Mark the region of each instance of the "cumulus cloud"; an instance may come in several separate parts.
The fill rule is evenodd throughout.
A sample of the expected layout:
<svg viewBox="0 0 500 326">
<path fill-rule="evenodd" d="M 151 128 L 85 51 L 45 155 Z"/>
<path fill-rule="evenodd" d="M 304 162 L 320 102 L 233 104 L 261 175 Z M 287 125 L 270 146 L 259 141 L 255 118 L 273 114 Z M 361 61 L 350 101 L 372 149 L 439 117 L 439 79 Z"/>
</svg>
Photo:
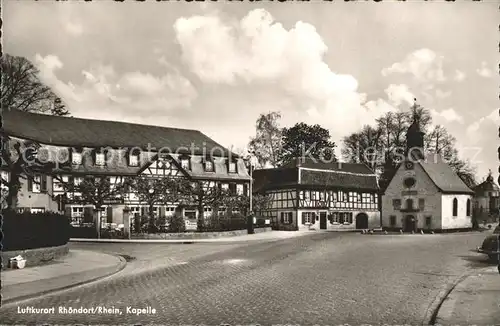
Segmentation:
<svg viewBox="0 0 500 326">
<path fill-rule="evenodd" d="M 478 134 L 483 134 L 483 132 L 477 132 L 480 131 L 484 131 L 485 126 L 487 128 L 493 126 L 497 127 L 500 123 L 500 114 L 499 110 L 495 109 L 489 114 L 481 118 L 469 125 L 465 132 L 470 136 L 476 139 Z M 487 138 L 493 138 L 491 134 L 486 134 Z"/>
<path fill-rule="evenodd" d="M 457 122 L 461 124 L 465 123 L 464 122 L 464 118 L 452 108 L 450 108 L 439 112 L 438 111 L 434 109 L 430 109 L 430 112 L 434 120 L 438 120 L 444 121 L 449 123 L 452 122 Z"/>
<path fill-rule="evenodd" d="M 476 72 L 481 76 L 487 78 L 492 77 L 493 73 L 491 69 L 489 69 L 488 64 L 484 61 L 483 61 L 480 68 L 476 69 Z"/>
<path fill-rule="evenodd" d="M 282 24 L 275 22 L 270 13 L 262 9 L 251 10 L 241 21 L 226 21 L 213 14 L 179 18 L 174 24 L 177 40 L 180 45 L 184 61 L 191 70 L 201 81 L 218 85 L 230 85 L 234 87 L 249 87 L 249 85 L 266 85 L 268 96 L 267 106 L 287 110 L 287 115 L 291 111 L 302 112 L 302 119 L 318 123 L 331 129 L 333 134 L 340 135 L 353 131 L 388 109 L 388 105 L 376 101 L 366 105 L 366 95 L 358 91 L 358 81 L 353 76 L 335 73 L 322 59 L 328 48 L 313 25 L 299 21 L 290 29 L 286 29 Z M 284 108 L 274 104 L 283 104 L 283 97 L 290 99 Z"/>
<path fill-rule="evenodd" d="M 415 98 L 414 94 L 410 91 L 408 86 L 404 84 L 394 85 L 396 84 L 392 84 L 388 86 L 388 88 L 384 90 L 388 97 L 390 102 L 397 106 L 398 106 L 404 103 L 413 105 L 414 99 Z"/>
<path fill-rule="evenodd" d="M 415 51 L 407 55 L 402 61 L 394 63 L 393 65 L 382 70 L 382 75 L 387 76 L 393 74 L 411 74 L 417 81 L 424 82 L 442 82 L 446 80 L 443 69 L 443 63 L 444 57 L 437 54 L 430 49 L 424 48 Z"/>
<path fill-rule="evenodd" d="M 64 65 L 57 56 L 50 55 L 43 57 L 37 53 L 35 62 L 40 71 L 40 78 L 57 93 L 71 109 L 71 113 L 82 117 L 104 116 L 111 117 L 115 114 L 120 114 L 125 118 L 130 115 L 129 119 L 142 116 L 147 112 L 152 113 L 165 113 L 173 109 L 181 109 L 187 107 L 198 94 L 190 82 L 183 76 L 176 74 L 168 74 L 161 76 L 156 76 L 138 71 L 121 74 L 116 73 L 112 66 L 96 65 L 86 70 L 82 70 L 83 81 L 79 84 L 67 83 L 58 78 L 57 73 Z"/>
</svg>

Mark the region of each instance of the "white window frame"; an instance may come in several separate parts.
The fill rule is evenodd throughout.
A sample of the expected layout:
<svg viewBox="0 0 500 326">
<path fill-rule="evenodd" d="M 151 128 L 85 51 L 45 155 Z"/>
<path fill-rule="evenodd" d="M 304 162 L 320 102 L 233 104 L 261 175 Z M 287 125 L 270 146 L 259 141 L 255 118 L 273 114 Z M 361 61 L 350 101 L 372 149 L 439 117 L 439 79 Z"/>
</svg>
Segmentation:
<svg viewBox="0 0 500 326">
<path fill-rule="evenodd" d="M 106 161 L 106 157 L 104 153 L 96 153 L 95 156 L 95 165 L 98 166 L 105 166 Z"/>
<path fill-rule="evenodd" d="M 312 224 L 313 220 L 313 216 L 312 212 L 302 212 L 302 216 L 304 220 L 304 223 L 307 224 Z"/>
<path fill-rule="evenodd" d="M 39 175 L 34 175 L 32 179 L 32 187 L 31 192 L 34 193 L 41 193 L 41 176 Z"/>
<path fill-rule="evenodd" d="M 133 154 L 129 154 L 129 166 L 134 167 L 138 167 L 139 165 L 139 155 Z"/>
<path fill-rule="evenodd" d="M 293 212 L 281 212 L 281 214 L 283 217 L 283 224 L 292 224 L 293 222 Z"/>
<path fill-rule="evenodd" d="M 189 159 L 182 159 L 180 161 L 181 165 L 181 169 L 182 168 L 185 170 L 189 170 Z"/>
<path fill-rule="evenodd" d="M 236 162 L 229 162 L 228 167 L 228 172 L 231 173 L 237 173 L 237 167 Z M 232 168 L 233 167 L 235 168 Z"/>
<path fill-rule="evenodd" d="M 237 184 L 236 187 L 236 191 L 237 195 L 243 195 L 244 189 L 244 188 L 243 184 Z"/>
<path fill-rule="evenodd" d="M 43 213 L 45 212 L 45 208 L 41 207 L 37 207 L 35 208 L 30 208 L 30 213 L 34 214 L 37 213 Z"/>
<path fill-rule="evenodd" d="M 72 218 L 77 217 L 75 218 L 80 218 L 84 217 L 84 207 L 82 206 L 72 206 L 71 209 L 71 216 Z"/>
<path fill-rule="evenodd" d="M 81 165 L 83 160 L 83 158 L 82 153 L 73 151 L 75 152 L 72 152 L 72 165 Z"/>
<path fill-rule="evenodd" d="M 214 166 L 213 162 L 212 162 L 208 160 L 206 161 L 205 162 L 205 171 L 208 172 L 214 172 Z"/>
</svg>

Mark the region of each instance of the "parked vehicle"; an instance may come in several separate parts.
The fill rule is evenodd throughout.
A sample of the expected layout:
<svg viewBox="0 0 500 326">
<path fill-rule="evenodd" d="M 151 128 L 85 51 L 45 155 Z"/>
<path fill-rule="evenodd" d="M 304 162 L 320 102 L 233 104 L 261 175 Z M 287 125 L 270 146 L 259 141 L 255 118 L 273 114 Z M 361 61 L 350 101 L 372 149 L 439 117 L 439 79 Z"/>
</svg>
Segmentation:
<svg viewBox="0 0 500 326">
<path fill-rule="evenodd" d="M 481 246 L 477 248 L 477 251 L 484 254 L 488 255 L 489 259 L 492 260 L 496 260 L 498 257 L 499 251 L 498 246 L 499 248 L 499 242 L 498 244 L 500 233 L 500 225 L 498 225 L 494 230 L 492 235 L 487 236 L 484 240 Z"/>
</svg>

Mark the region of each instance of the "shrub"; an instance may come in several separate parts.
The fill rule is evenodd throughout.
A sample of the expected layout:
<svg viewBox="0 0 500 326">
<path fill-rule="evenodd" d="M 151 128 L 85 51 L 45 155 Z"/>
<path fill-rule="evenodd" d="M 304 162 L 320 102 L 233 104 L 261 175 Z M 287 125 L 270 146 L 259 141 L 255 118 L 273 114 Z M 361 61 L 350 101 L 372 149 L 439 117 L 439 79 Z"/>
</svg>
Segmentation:
<svg viewBox="0 0 500 326">
<path fill-rule="evenodd" d="M 70 233 L 70 237 L 73 238 L 97 238 L 97 231 L 94 223 L 92 223 L 91 226 L 71 226 Z"/>
<path fill-rule="evenodd" d="M 11 210 L 5 210 L 3 213 L 3 231 L 4 237 L 2 241 L 3 245 L 3 251 L 23 250 L 56 246 L 60 246 L 65 244 L 69 241 L 71 228 L 69 219 L 67 216 L 53 212 L 33 213 L 28 212 L 18 213 Z"/>
<path fill-rule="evenodd" d="M 176 213 L 172 216 L 168 218 L 168 225 L 167 230 L 168 232 L 177 233 L 184 232 L 185 230 L 185 223 L 184 219 L 181 215 Z"/>
</svg>

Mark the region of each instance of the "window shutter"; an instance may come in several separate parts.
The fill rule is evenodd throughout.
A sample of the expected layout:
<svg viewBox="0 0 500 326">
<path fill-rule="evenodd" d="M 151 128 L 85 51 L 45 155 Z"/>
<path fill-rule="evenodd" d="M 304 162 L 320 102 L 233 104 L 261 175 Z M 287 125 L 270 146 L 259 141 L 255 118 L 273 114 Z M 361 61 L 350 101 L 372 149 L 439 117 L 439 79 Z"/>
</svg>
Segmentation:
<svg viewBox="0 0 500 326">
<path fill-rule="evenodd" d="M 312 213 L 312 217 L 311 220 L 312 224 L 315 224 L 316 220 L 316 213 Z"/>
<path fill-rule="evenodd" d="M 248 196 L 249 195 L 248 192 L 248 184 L 244 183 L 246 184 L 243 184 L 243 192 L 244 196 Z"/>
<path fill-rule="evenodd" d="M 301 223 L 304 224 L 305 224 L 305 214 L 306 213 L 302 212 L 301 217 Z"/>
<path fill-rule="evenodd" d="M 112 223 L 113 221 L 113 210 L 112 206 L 108 206 L 107 209 L 107 223 Z"/>
<path fill-rule="evenodd" d="M 166 215 L 165 210 L 165 206 L 160 206 L 160 217 L 164 217 Z"/>
<path fill-rule="evenodd" d="M 283 225 L 284 221 L 284 214 L 282 211 L 280 214 L 281 218 L 280 216 L 280 221 Z"/>
<path fill-rule="evenodd" d="M 72 210 L 71 207 L 68 206 L 64 208 L 64 213 L 67 217 L 71 218 L 71 214 Z"/>
<path fill-rule="evenodd" d="M 230 183 L 229 186 L 230 194 L 232 195 L 236 194 L 236 184 L 234 183 Z"/>
<path fill-rule="evenodd" d="M 32 176 L 28 176 L 27 179 L 27 183 L 28 191 L 32 192 L 33 190 L 33 178 Z"/>
<path fill-rule="evenodd" d="M 40 178 L 40 191 L 43 192 L 47 192 L 47 176 L 45 175 L 41 175 Z"/>
<path fill-rule="evenodd" d="M 92 222 L 93 220 L 93 208 L 88 206 L 86 207 L 84 207 L 84 221 L 87 222 Z"/>
<path fill-rule="evenodd" d="M 142 208 L 141 206 L 141 216 L 148 216 L 147 212 L 147 208 L 143 206 Z"/>
</svg>

